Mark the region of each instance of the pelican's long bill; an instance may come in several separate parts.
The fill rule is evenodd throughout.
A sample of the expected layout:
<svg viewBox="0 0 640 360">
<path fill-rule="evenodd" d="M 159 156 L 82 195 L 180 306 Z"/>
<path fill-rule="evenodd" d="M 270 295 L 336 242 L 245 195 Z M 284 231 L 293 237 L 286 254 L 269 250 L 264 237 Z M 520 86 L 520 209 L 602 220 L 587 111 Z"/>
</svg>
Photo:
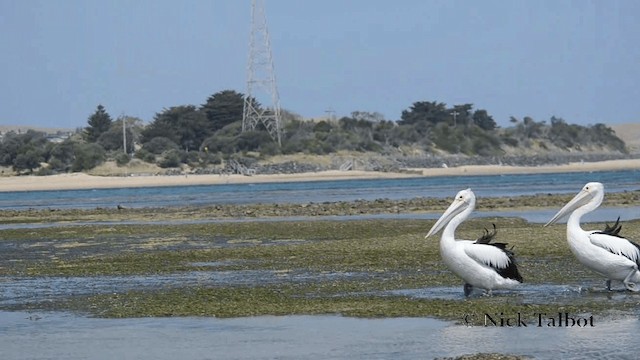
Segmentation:
<svg viewBox="0 0 640 360">
<path fill-rule="evenodd" d="M 569 214 L 578 208 L 586 204 L 593 199 L 593 195 L 585 189 L 583 189 L 571 200 L 561 209 L 554 215 L 552 219 L 547 222 L 544 226 L 547 226 L 553 224 L 566 215 Z"/>
<path fill-rule="evenodd" d="M 450 206 L 431 228 L 425 237 L 426 238 L 436 233 L 449 223 L 454 217 L 466 209 L 468 205 L 460 196 L 456 196 L 456 197 Z"/>
</svg>

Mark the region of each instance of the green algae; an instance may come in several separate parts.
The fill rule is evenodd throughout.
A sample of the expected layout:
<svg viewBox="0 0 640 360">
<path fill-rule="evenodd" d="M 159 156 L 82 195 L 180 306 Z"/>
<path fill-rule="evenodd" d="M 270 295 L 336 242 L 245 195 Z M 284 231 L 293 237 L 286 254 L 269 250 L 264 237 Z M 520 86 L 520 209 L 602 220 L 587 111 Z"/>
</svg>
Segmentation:
<svg viewBox="0 0 640 360">
<path fill-rule="evenodd" d="M 301 271 L 313 275 L 329 273 L 346 274 L 355 273 L 359 276 L 313 277 L 307 281 L 292 283 L 285 280 L 271 284 L 262 284 L 258 281 L 250 285 L 225 284 L 188 286 L 166 289 L 138 290 L 69 298 L 62 301 L 32 304 L 28 306 L 89 312 L 96 316 L 115 317 L 168 316 L 214 316 L 221 317 L 302 314 L 336 314 L 369 317 L 406 316 L 430 316 L 459 321 L 467 314 L 504 313 L 583 313 L 604 315 L 612 311 L 633 312 L 639 301 L 633 294 L 626 301 L 610 302 L 587 296 L 570 303 L 556 303 L 538 300 L 527 302 L 516 296 L 504 295 L 466 299 L 462 297 L 461 281 L 448 271 L 441 262 L 437 237 L 423 239 L 433 220 L 376 219 L 343 221 L 299 221 L 216 223 L 166 225 L 157 224 L 58 226 L 45 228 L 0 230 L 0 276 L 113 276 L 168 274 L 197 271 L 268 271 L 282 273 Z M 461 225 L 457 234 L 460 238 L 475 239 L 494 222 L 498 229 L 497 241 L 510 243 L 517 255 L 519 267 L 527 284 L 578 284 L 586 279 L 601 279 L 576 262 L 566 244 L 564 224 L 545 227 L 515 218 L 483 218 L 469 220 Z M 440 286 L 460 286 L 460 298 L 445 300 L 389 295 L 389 290 L 430 288 Z M 640 221 L 623 222 L 623 235 L 640 240 Z M 174 218 L 168 210 L 155 218 Z M 585 228 L 598 228 L 605 224 L 587 224 Z"/>
</svg>

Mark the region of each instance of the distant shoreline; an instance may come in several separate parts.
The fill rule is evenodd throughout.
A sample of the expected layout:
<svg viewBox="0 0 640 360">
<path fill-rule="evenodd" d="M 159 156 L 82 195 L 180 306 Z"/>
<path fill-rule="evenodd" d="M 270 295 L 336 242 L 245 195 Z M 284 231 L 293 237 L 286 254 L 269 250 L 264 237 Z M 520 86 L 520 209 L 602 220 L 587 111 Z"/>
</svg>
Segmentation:
<svg viewBox="0 0 640 360">
<path fill-rule="evenodd" d="M 278 174 L 246 176 L 240 175 L 156 175 L 108 176 L 94 176 L 81 173 L 64 174 L 45 176 L 16 176 L 0 177 L 0 192 L 58 190 L 124 188 L 229 184 L 234 184 L 336 180 L 409 178 L 422 177 L 518 174 L 580 172 L 630 170 L 640 170 L 640 159 L 625 159 L 596 162 L 587 162 L 530 167 L 520 166 L 485 165 L 472 165 L 456 167 L 442 168 L 408 169 L 404 172 L 344 171 L 336 170 L 289 174 Z"/>
</svg>

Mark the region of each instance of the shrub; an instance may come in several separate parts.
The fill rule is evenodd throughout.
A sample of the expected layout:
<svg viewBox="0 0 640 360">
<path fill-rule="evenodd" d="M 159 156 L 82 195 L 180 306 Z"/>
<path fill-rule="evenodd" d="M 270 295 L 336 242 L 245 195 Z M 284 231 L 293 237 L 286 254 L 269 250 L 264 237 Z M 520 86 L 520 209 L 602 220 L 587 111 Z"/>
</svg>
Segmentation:
<svg viewBox="0 0 640 360">
<path fill-rule="evenodd" d="M 72 165 L 72 172 L 78 172 L 92 169 L 103 162 L 105 158 L 105 151 L 100 145 L 93 143 L 89 143 L 85 144 L 78 144 L 74 147 L 75 159 Z"/>
<path fill-rule="evenodd" d="M 158 163 L 159 166 L 163 168 L 177 167 L 180 165 L 181 161 L 181 155 L 179 150 L 174 149 L 168 151 L 163 154 L 163 158 Z"/>
<path fill-rule="evenodd" d="M 179 146 L 171 140 L 165 137 L 155 137 L 143 145 L 142 149 L 147 151 L 153 154 L 158 155 L 170 150 L 178 150 Z"/>
<path fill-rule="evenodd" d="M 116 162 L 118 166 L 123 166 L 129 163 L 130 159 L 129 155 L 128 155 L 124 153 L 121 153 L 115 157 Z"/>
<path fill-rule="evenodd" d="M 156 156 L 148 151 L 144 149 L 141 149 L 136 152 L 135 157 L 145 162 L 150 163 L 155 163 L 156 159 Z"/>
</svg>

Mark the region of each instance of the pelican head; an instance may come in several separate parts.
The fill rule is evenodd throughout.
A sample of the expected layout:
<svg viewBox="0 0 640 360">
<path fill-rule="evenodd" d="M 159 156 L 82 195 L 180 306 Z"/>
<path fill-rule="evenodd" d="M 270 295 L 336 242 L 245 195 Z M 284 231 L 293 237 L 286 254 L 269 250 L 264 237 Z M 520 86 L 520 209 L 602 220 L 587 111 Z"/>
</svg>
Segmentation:
<svg viewBox="0 0 640 360">
<path fill-rule="evenodd" d="M 590 182 L 585 185 L 580 192 L 561 209 L 554 216 L 550 221 L 543 226 L 547 226 L 553 224 L 563 217 L 579 208 L 584 207 L 585 213 L 596 209 L 602 202 L 604 195 L 604 185 L 598 182 Z"/>
<path fill-rule="evenodd" d="M 426 238 L 436 233 L 449 223 L 453 218 L 469 208 L 469 212 L 474 210 L 476 200 L 475 195 L 470 189 L 466 189 L 458 192 L 453 202 L 449 207 L 433 226 L 425 237 Z"/>
</svg>

